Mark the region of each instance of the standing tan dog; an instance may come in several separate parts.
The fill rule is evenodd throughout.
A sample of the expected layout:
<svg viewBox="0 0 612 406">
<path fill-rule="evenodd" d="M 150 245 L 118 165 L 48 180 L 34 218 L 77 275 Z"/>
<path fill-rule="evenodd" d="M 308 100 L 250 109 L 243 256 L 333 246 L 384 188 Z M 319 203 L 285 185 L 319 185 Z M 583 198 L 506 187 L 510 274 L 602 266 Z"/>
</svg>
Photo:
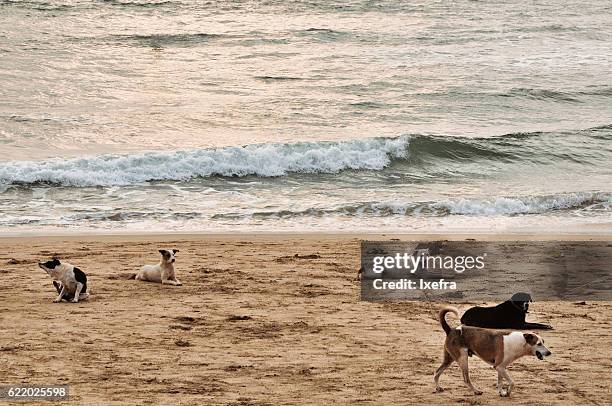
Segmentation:
<svg viewBox="0 0 612 406">
<path fill-rule="evenodd" d="M 175 259 L 176 261 L 175 254 L 180 251 L 176 249 L 167 250 L 161 248 L 159 251 L 162 256 L 160 263 L 153 265 L 144 265 L 134 278 L 137 280 L 153 282 L 165 284 L 169 284 L 177 286 L 182 286 L 181 282 L 177 279 L 174 267 Z"/>
<path fill-rule="evenodd" d="M 446 334 L 444 349 L 444 359 L 441 366 L 436 370 L 434 378 L 437 392 L 444 390 L 439 384 L 439 379 L 444 370 L 456 361 L 462 370 L 464 382 L 477 396 L 483 393 L 474 387 L 470 380 L 468 368 L 468 357 L 475 354 L 484 361 L 492 365 L 498 372 L 497 388 L 501 397 L 509 396 L 514 386 L 513 382 L 505 368 L 518 358 L 528 355 L 536 355 L 541 361 L 545 357 L 551 355 L 551 351 L 544 345 L 544 340 L 534 333 L 527 333 L 485 329 L 476 327 L 462 326 L 452 329 L 445 320 L 445 315 L 449 312 L 454 313 L 458 318 L 458 311 L 452 307 L 445 307 L 439 311 L 439 321 Z M 508 389 L 503 388 L 503 378 L 508 382 Z"/>
</svg>

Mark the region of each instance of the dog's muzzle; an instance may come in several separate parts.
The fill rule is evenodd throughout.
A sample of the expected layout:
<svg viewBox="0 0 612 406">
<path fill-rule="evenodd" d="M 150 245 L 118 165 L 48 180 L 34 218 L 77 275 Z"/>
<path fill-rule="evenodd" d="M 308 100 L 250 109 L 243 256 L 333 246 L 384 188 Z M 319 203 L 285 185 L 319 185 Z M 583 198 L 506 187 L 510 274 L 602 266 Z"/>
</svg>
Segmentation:
<svg viewBox="0 0 612 406">
<path fill-rule="evenodd" d="M 547 351 L 543 353 L 539 351 L 536 351 L 536 355 L 539 360 L 543 360 L 545 358 L 543 357 L 550 356 L 552 353 L 549 351 Z"/>
</svg>

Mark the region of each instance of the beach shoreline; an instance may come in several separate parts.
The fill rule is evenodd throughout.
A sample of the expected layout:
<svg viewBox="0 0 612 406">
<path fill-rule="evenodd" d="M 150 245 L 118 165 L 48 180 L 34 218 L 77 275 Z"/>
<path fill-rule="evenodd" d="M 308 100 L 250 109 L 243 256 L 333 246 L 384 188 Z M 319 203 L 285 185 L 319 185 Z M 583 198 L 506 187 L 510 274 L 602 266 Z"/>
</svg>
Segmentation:
<svg viewBox="0 0 612 406">
<path fill-rule="evenodd" d="M 198 233 L 194 232 L 185 233 L 179 232 L 127 232 L 123 233 L 103 232 L 81 232 L 76 231 L 63 233 L 48 233 L 44 232 L 28 233 L 0 233 L 0 241 L 41 240 L 57 241 L 61 240 L 72 241 L 108 241 L 112 240 L 139 241 L 145 240 L 158 241 L 167 239 L 188 241 L 193 240 L 211 240 L 218 239 L 227 240 L 238 239 L 271 240 L 299 238 L 304 239 L 372 240 L 388 240 L 397 239 L 403 241 L 432 241 L 441 240 L 458 241 L 465 240 L 494 241 L 603 241 L 612 240 L 612 233 L 603 231 L 599 233 L 588 232 L 582 233 L 472 233 L 468 231 L 457 233 L 405 233 L 383 232 L 378 233 L 358 232 L 290 232 L 286 231 L 268 232 L 217 232 L 213 233 L 205 232 Z"/>
</svg>

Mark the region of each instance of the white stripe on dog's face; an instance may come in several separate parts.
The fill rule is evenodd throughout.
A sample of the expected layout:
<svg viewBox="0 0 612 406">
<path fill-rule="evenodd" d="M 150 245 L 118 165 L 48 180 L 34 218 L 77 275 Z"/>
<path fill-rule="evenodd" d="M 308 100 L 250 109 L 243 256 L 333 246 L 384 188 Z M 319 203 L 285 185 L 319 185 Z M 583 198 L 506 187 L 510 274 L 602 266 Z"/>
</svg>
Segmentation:
<svg viewBox="0 0 612 406">
<path fill-rule="evenodd" d="M 162 262 L 169 263 L 174 263 L 176 260 L 175 254 L 180 251 L 176 249 L 160 249 L 159 251 L 162 256 Z"/>
<path fill-rule="evenodd" d="M 546 357 L 551 355 L 552 353 L 544 344 L 544 340 L 542 339 L 538 336 L 538 342 L 533 347 L 533 355 L 537 356 L 538 359 L 543 360 L 545 356 Z"/>
<path fill-rule="evenodd" d="M 525 340 L 525 344 L 529 349 L 529 354 L 537 356 L 538 359 L 543 360 L 543 358 L 552 354 L 550 350 L 544 345 L 544 341 L 541 337 L 536 334 L 532 333 L 524 333 L 523 336 Z"/>
<path fill-rule="evenodd" d="M 63 267 L 60 265 L 62 265 L 58 259 L 52 259 L 52 260 L 44 262 L 45 263 L 39 262 L 38 264 L 40 268 L 46 271 L 49 276 L 55 277 L 63 272 Z"/>
</svg>

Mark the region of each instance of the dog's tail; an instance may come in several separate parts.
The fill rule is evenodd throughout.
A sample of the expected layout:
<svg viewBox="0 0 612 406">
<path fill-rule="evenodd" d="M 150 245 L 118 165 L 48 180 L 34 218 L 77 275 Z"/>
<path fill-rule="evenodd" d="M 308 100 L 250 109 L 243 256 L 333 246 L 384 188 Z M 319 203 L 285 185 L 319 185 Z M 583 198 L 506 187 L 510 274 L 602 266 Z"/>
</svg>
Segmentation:
<svg viewBox="0 0 612 406">
<path fill-rule="evenodd" d="M 440 310 L 438 315 L 440 323 L 447 336 L 451 328 L 446 321 L 445 317 L 448 312 L 452 313 L 456 316 L 458 317 L 459 315 L 458 310 L 454 307 L 450 306 L 446 306 Z"/>
</svg>

